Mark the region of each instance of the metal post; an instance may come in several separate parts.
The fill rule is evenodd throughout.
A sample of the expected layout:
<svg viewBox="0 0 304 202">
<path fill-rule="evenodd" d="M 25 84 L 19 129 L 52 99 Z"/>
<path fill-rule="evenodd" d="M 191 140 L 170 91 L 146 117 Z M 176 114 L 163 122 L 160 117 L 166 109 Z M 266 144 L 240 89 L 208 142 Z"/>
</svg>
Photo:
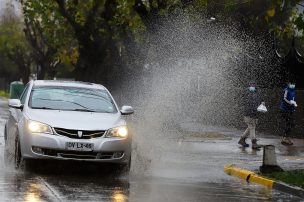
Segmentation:
<svg viewBox="0 0 304 202">
<path fill-rule="evenodd" d="M 263 173 L 270 173 L 272 172 L 283 171 L 283 169 L 281 167 L 277 165 L 277 161 L 275 151 L 275 146 L 273 145 L 265 145 L 263 149 L 263 163 L 261 167 L 260 165 L 260 172 Z"/>
</svg>

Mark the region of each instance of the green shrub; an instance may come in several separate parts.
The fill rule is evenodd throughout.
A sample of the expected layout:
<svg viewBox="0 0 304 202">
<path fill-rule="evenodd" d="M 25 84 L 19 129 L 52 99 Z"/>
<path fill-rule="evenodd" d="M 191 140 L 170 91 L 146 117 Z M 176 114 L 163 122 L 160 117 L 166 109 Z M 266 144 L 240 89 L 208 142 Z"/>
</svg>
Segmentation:
<svg viewBox="0 0 304 202">
<path fill-rule="evenodd" d="M 276 172 L 268 174 L 266 174 L 266 176 L 274 179 L 278 181 L 285 182 L 285 183 L 297 186 L 304 188 L 304 170 L 292 170 L 294 171 Z"/>
<path fill-rule="evenodd" d="M 9 97 L 9 93 L 3 90 L 0 90 L 0 97 L 10 98 Z"/>
</svg>

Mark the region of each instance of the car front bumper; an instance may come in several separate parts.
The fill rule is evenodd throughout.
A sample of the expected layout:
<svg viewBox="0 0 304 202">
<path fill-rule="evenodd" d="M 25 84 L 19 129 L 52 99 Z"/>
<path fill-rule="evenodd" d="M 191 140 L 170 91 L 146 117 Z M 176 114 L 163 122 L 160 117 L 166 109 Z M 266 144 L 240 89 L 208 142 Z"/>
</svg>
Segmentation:
<svg viewBox="0 0 304 202">
<path fill-rule="evenodd" d="M 70 138 L 63 136 L 57 135 L 43 134 L 37 134 L 25 133 L 21 139 L 21 151 L 23 159 L 47 159 L 70 160 L 77 160 L 97 162 L 122 163 L 128 163 L 131 155 L 131 138 L 129 137 L 124 139 L 116 138 L 106 138 L 102 137 L 89 139 L 76 139 Z M 94 144 L 94 149 L 91 151 L 82 151 L 68 150 L 66 147 L 67 142 L 80 143 L 90 143 Z"/>
</svg>

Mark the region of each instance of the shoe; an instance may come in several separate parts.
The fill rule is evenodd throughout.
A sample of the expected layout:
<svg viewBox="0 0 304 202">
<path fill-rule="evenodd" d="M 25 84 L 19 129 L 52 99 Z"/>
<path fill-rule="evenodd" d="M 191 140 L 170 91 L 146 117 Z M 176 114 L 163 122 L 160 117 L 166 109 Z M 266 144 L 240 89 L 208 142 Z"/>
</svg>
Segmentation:
<svg viewBox="0 0 304 202">
<path fill-rule="evenodd" d="M 257 139 L 252 139 L 252 149 L 260 149 L 262 146 L 258 144 L 257 143 Z"/>
<path fill-rule="evenodd" d="M 293 142 L 287 137 L 283 137 L 281 141 L 281 144 L 286 145 L 293 145 Z"/>
<path fill-rule="evenodd" d="M 293 142 L 289 139 L 291 138 L 287 138 L 287 140 L 289 143 L 289 145 L 293 145 Z"/>
<path fill-rule="evenodd" d="M 249 144 L 246 143 L 246 138 L 241 137 L 239 141 L 238 140 L 238 144 L 242 145 L 244 147 L 249 147 Z"/>
<path fill-rule="evenodd" d="M 284 136 L 281 140 L 281 144 L 285 145 L 289 145 L 287 144 L 289 143 L 285 137 Z"/>
</svg>

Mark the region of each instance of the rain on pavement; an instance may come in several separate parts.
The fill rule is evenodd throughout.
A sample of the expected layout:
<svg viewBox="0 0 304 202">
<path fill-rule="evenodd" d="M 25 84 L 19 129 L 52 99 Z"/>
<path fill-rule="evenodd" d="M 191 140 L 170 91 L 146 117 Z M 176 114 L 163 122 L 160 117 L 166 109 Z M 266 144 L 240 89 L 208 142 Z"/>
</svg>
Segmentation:
<svg viewBox="0 0 304 202">
<path fill-rule="evenodd" d="M 5 101 L 1 100 L 1 106 L 0 111 L 1 116 L 0 123 L 1 138 L 0 197 L 1 201 L 112 201 L 116 202 L 133 201 L 245 201 L 271 201 L 275 200 L 282 201 L 299 201 L 299 199 L 290 195 L 271 190 L 258 185 L 248 184 L 245 182 L 227 175 L 223 171 L 223 165 L 233 162 L 247 162 L 249 157 L 252 161 L 260 161 L 261 154 L 256 154 L 243 152 L 233 143 L 237 139 L 229 138 L 219 138 L 200 141 L 184 140 L 173 139 L 165 141 L 159 142 L 155 152 L 163 153 L 156 160 L 150 163 L 143 173 L 137 170 L 139 161 L 133 159 L 131 172 L 128 176 L 124 174 L 118 174 L 112 167 L 96 165 L 85 165 L 80 162 L 38 162 L 37 167 L 30 170 L 15 170 L 12 165 L 5 165 L 3 155 L 4 144 L 3 135 L 4 124 L 8 114 Z M 214 149 L 217 143 L 221 145 L 221 149 Z"/>
</svg>

